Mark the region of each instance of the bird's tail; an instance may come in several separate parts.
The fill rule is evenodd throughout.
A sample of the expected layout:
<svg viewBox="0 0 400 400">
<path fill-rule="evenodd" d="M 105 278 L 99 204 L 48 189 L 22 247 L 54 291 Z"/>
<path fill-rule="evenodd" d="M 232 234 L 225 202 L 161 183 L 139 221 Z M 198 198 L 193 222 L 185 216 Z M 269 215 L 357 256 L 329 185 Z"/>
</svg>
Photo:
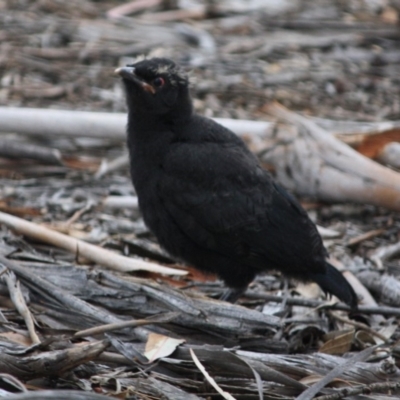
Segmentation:
<svg viewBox="0 0 400 400">
<path fill-rule="evenodd" d="M 329 293 L 336 296 L 342 301 L 347 304 L 353 309 L 357 309 L 357 296 L 354 290 L 347 280 L 344 277 L 337 269 L 327 262 L 326 263 L 326 270 L 324 274 L 317 274 L 313 276 L 314 281 L 320 286 L 325 293 Z"/>
</svg>

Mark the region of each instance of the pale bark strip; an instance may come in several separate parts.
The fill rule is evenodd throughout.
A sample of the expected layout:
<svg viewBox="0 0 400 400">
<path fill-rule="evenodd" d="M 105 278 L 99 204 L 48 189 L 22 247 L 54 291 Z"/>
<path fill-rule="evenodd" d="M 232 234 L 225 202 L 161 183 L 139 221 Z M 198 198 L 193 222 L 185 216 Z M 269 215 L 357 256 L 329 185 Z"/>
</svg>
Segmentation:
<svg viewBox="0 0 400 400">
<path fill-rule="evenodd" d="M 79 256 L 81 256 L 98 264 L 114 270 L 125 272 L 142 270 L 170 275 L 187 275 L 186 271 L 176 269 L 141 260 L 126 257 L 92 244 L 87 243 L 83 241 L 52 230 L 42 226 L 2 212 L 0 212 L 0 223 L 4 224 L 11 229 L 17 232 L 40 241 L 65 249 Z"/>
<path fill-rule="evenodd" d="M 57 389 L 55 390 L 46 390 L 30 391 L 25 393 L 17 394 L 13 394 L 7 397 L 11 400 L 72 400 L 70 399 L 79 400 L 109 400 L 110 396 L 106 396 L 95 393 L 81 391 L 75 390 L 63 390 Z"/>
<path fill-rule="evenodd" d="M 27 327 L 29 334 L 33 344 L 37 344 L 41 342 L 35 330 L 33 317 L 26 303 L 20 288 L 20 283 L 17 279 L 14 273 L 11 271 L 3 277 L 7 285 L 11 300 L 19 313 L 23 318 Z"/>
<path fill-rule="evenodd" d="M 190 353 L 193 360 L 195 364 L 207 380 L 222 397 L 227 400 L 236 400 L 233 396 L 226 392 L 221 389 L 215 381 L 208 373 L 195 354 L 193 350 L 193 349 L 190 348 Z"/>
<path fill-rule="evenodd" d="M 339 376 L 350 367 L 357 362 L 364 361 L 376 350 L 378 346 L 372 346 L 358 353 L 354 356 L 340 364 L 333 369 L 327 374 L 318 382 L 310 387 L 294 400 L 307 400 L 311 399 L 322 389 L 333 380 Z"/>
</svg>

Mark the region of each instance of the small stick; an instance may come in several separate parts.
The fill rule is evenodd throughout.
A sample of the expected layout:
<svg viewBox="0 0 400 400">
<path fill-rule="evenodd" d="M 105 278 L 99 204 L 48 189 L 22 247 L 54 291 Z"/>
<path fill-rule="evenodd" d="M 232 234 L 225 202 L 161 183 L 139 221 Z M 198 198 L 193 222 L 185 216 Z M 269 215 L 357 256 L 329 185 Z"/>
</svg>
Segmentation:
<svg viewBox="0 0 400 400">
<path fill-rule="evenodd" d="M 180 270 L 141 260 L 126 257 L 94 245 L 58 232 L 42 226 L 2 212 L 0 212 L 0 222 L 12 229 L 22 234 L 35 239 L 67 250 L 75 254 L 79 251 L 79 255 L 96 263 L 114 270 L 125 272 L 141 270 L 149 271 L 169 275 L 186 275 L 187 271 Z"/>
<path fill-rule="evenodd" d="M 352 311 L 350 307 L 344 304 L 340 303 L 332 304 L 322 301 L 302 298 L 288 297 L 286 301 L 288 305 L 298 305 L 306 307 L 315 308 L 324 308 L 332 310 L 338 310 L 350 312 Z M 382 306 L 376 307 L 358 306 L 358 313 L 370 314 L 374 314 L 388 316 L 400 316 L 400 309 L 397 307 L 392 307 Z M 284 297 L 276 295 L 271 295 L 248 290 L 244 293 L 244 297 L 252 299 L 269 301 L 280 302 L 284 302 Z"/>
<path fill-rule="evenodd" d="M 112 8 L 106 12 L 107 19 L 118 19 L 124 16 L 157 6 L 161 3 L 161 0 L 134 0 L 136 1 L 131 1 L 117 6 Z"/>
<path fill-rule="evenodd" d="M 383 228 L 379 228 L 381 229 L 377 229 L 369 231 L 363 234 L 353 238 L 348 241 L 346 245 L 349 247 L 353 246 L 362 242 L 366 240 L 370 239 L 383 233 L 386 230 Z"/>
<path fill-rule="evenodd" d="M 124 168 L 129 166 L 129 155 L 127 152 L 125 153 L 119 157 L 110 161 L 104 160 L 97 171 L 94 176 L 97 179 L 99 179 L 108 173 Z"/>
<path fill-rule="evenodd" d="M 109 195 L 103 200 L 101 204 L 108 209 L 120 209 L 125 208 L 134 209 L 138 209 L 138 198 L 135 196 L 128 196 L 130 195 L 122 196 L 117 196 Z"/>
<path fill-rule="evenodd" d="M 80 209 L 75 212 L 65 223 L 66 229 L 68 230 L 72 224 L 76 222 L 82 215 L 93 208 L 94 204 L 93 202 L 88 201 L 86 205 Z"/>
<path fill-rule="evenodd" d="M 74 339 L 83 337 L 88 336 L 93 336 L 99 334 L 129 327 L 136 327 L 148 325 L 152 324 L 163 324 L 169 322 L 181 314 L 177 312 L 170 312 L 163 315 L 156 315 L 155 317 L 151 317 L 147 319 L 131 320 L 118 323 L 114 323 L 106 324 L 95 327 L 90 328 L 76 332 L 73 336 Z"/>
<path fill-rule="evenodd" d="M 37 344 L 41 342 L 35 330 L 34 325 L 32 314 L 27 306 L 20 288 L 20 282 L 16 278 L 15 274 L 10 270 L 3 278 L 6 282 L 10 295 L 12 301 L 20 315 L 24 318 L 27 328 L 33 344 Z"/>
</svg>

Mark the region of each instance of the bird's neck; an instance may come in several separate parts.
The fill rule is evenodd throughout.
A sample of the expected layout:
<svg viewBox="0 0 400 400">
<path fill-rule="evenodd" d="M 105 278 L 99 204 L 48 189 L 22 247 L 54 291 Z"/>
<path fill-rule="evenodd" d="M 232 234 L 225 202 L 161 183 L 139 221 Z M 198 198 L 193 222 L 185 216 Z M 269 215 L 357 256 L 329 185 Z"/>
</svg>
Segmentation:
<svg viewBox="0 0 400 400">
<path fill-rule="evenodd" d="M 130 111 L 128 115 L 128 145 L 131 155 L 137 157 L 151 157 L 151 153 L 155 159 L 164 154 L 166 147 L 172 142 L 178 138 L 185 129 L 184 128 L 191 118 L 191 114 L 165 115 L 156 115 L 152 113 L 138 112 Z"/>
<path fill-rule="evenodd" d="M 128 132 L 133 133 L 136 138 L 143 143 L 146 142 L 150 142 L 154 140 L 160 142 L 162 141 L 162 137 L 161 133 L 177 134 L 186 123 L 192 118 L 192 114 L 179 115 L 158 115 L 142 113 L 129 113 L 128 118 Z"/>
<path fill-rule="evenodd" d="M 161 117 L 153 113 L 147 112 L 144 110 L 131 110 L 128 115 L 128 132 L 133 132 L 137 135 L 143 136 L 143 139 L 151 137 L 151 132 L 158 132 L 165 124 Z"/>
<path fill-rule="evenodd" d="M 152 140 L 152 136 L 156 135 L 159 141 L 160 137 L 159 133 L 167 131 L 178 133 L 192 118 L 194 113 L 193 110 L 192 103 L 187 103 L 178 108 L 174 109 L 165 114 L 156 114 L 156 113 L 141 109 L 136 110 L 134 109 L 130 110 L 128 117 L 128 132 L 133 132 L 141 137 L 141 140 Z"/>
</svg>

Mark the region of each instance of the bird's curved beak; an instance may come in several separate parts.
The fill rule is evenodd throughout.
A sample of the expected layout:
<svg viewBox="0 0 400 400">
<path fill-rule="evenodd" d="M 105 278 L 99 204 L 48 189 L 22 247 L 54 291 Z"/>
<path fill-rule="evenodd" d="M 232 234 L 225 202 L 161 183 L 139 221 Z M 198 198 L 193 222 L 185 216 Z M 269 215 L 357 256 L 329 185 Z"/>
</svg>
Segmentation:
<svg viewBox="0 0 400 400">
<path fill-rule="evenodd" d="M 142 80 L 136 75 L 134 67 L 130 67 L 126 66 L 127 67 L 123 67 L 117 68 L 114 73 L 122 77 L 123 79 L 134 82 L 144 90 L 153 94 L 155 93 L 155 90 L 153 86 Z"/>
</svg>

